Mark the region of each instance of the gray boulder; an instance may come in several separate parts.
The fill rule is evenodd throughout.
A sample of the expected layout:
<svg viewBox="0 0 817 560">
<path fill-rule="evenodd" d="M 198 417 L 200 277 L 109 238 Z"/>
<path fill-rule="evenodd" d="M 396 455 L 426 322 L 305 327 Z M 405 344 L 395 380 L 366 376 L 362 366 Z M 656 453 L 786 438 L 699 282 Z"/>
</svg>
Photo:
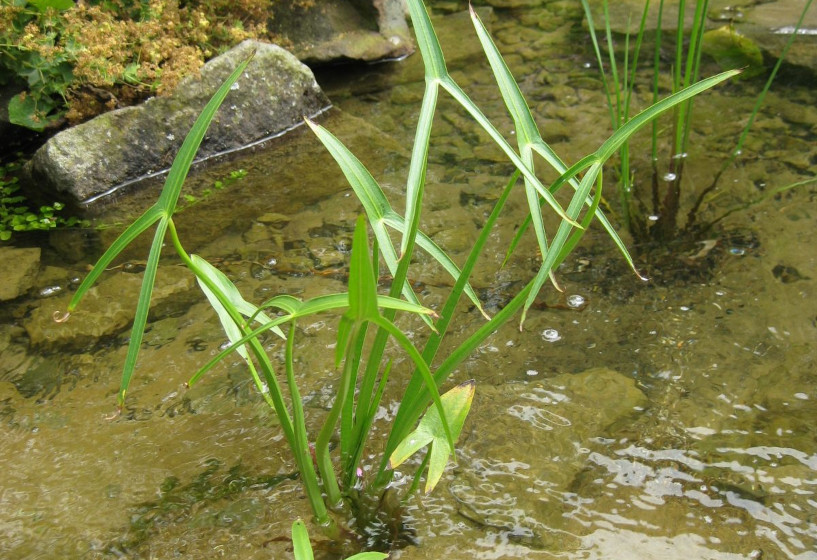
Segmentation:
<svg viewBox="0 0 817 560">
<path fill-rule="evenodd" d="M 330 103 L 319 87 L 311 71 L 289 52 L 275 45 L 248 40 L 204 65 L 200 77 L 188 78 L 170 96 L 153 98 L 140 105 L 106 113 L 54 136 L 37 152 L 27 168 L 31 186 L 49 200 L 56 198 L 82 207 L 103 199 L 120 187 L 145 176 L 166 170 L 171 164 L 185 136 L 207 101 L 239 63 L 255 50 L 256 54 L 216 115 L 198 152 L 199 159 L 230 151 L 281 133 L 301 123 L 304 116 L 314 116 L 329 107 Z"/>
<path fill-rule="evenodd" d="M 413 44 L 406 21 L 404 0 L 339 0 L 331 2 L 314 2 L 307 5 L 292 2 L 288 10 L 276 10 L 273 18 L 268 25 L 270 31 L 285 38 L 292 45 L 291 49 L 299 59 L 309 63 L 322 63 L 340 60 L 355 60 L 370 61 L 401 57 L 413 53 Z"/>
</svg>

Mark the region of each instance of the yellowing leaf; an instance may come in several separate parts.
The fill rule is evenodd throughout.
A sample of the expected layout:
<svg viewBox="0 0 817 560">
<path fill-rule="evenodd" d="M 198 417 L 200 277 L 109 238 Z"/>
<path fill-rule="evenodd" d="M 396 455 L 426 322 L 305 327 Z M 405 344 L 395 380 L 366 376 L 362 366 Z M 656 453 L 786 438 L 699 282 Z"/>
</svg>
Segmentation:
<svg viewBox="0 0 817 560">
<path fill-rule="evenodd" d="M 396 447 L 389 460 L 389 468 L 394 469 L 405 461 L 418 450 L 430 444 L 430 457 L 426 481 L 425 492 L 429 493 L 439 481 L 447 463 L 449 455 L 454 455 L 454 449 L 448 445 L 444 428 L 438 409 L 432 406 L 427 411 L 420 421 L 418 427 L 411 433 Z M 472 402 L 475 391 L 475 380 L 470 380 L 453 388 L 440 397 L 445 416 L 450 422 L 449 429 L 454 440 L 459 437 Z"/>
</svg>

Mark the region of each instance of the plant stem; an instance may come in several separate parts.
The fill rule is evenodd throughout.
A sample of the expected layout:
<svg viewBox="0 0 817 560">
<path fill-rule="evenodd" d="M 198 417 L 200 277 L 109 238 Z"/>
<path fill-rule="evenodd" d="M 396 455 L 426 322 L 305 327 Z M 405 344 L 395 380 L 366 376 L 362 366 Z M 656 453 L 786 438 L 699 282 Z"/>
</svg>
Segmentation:
<svg viewBox="0 0 817 560">
<path fill-rule="evenodd" d="M 360 333 L 360 325 L 355 325 L 353 334 L 348 341 L 349 346 L 334 402 L 327 417 L 324 422 L 315 443 L 315 454 L 317 464 L 330 507 L 335 508 L 342 504 L 342 496 L 329 451 L 329 446 L 332 434 L 334 433 L 337 422 L 352 385 L 353 377 L 353 364 L 354 360 L 350 358 L 349 354 Z"/>
<path fill-rule="evenodd" d="M 313 465 L 306 433 L 303 405 L 294 374 L 294 344 L 296 320 L 291 321 L 286 343 L 285 358 L 287 383 L 289 386 L 293 412 L 294 440 L 295 444 L 292 448 L 310 504 L 318 524 L 325 526 L 331 525 L 331 519 L 328 514 L 326 505 L 323 501 L 321 490 L 318 484 Z"/>
<path fill-rule="evenodd" d="M 806 14 L 811 6 L 813 0 L 807 0 L 796 24 L 762 90 L 756 101 L 752 111 L 735 147 L 730 156 L 723 164 L 716 174 L 711 184 L 700 193 L 687 215 L 686 231 L 690 231 L 694 228 L 699 210 L 705 199 L 717 186 L 722 175 L 729 166 L 733 164 L 742 151 L 743 145 L 770 88 L 785 58 L 801 27 Z M 719 221 L 726 216 L 721 216 L 715 220 Z M 709 223 L 705 227 L 711 227 L 714 223 Z"/>
<path fill-rule="evenodd" d="M 316 518 L 321 525 L 329 525 L 331 521 L 322 500 L 311 458 L 307 461 L 303 457 L 304 448 L 308 456 L 308 444 L 306 444 L 303 411 L 294 381 L 294 376 L 289 368 L 287 372 L 291 388 L 295 389 L 293 400 L 293 410 L 296 417 L 294 426 L 282 397 L 281 389 L 275 376 L 270 362 L 259 340 L 254 337 L 248 342 L 259 364 L 270 391 L 269 396 L 272 400 L 274 409 L 279 420 L 286 439 L 295 456 L 295 460 L 305 486 Z M 216 295 L 242 333 L 246 335 L 249 331 L 242 317 L 226 299 L 222 292 L 194 262 L 181 244 L 172 218 L 168 218 L 168 230 L 174 247 L 182 260 L 194 274 L 201 281 Z M 286 366 L 291 368 L 291 355 Z M 288 350 L 292 351 L 289 346 L 292 336 L 288 340 Z M 296 433 L 299 429 L 303 430 L 303 434 Z"/>
</svg>

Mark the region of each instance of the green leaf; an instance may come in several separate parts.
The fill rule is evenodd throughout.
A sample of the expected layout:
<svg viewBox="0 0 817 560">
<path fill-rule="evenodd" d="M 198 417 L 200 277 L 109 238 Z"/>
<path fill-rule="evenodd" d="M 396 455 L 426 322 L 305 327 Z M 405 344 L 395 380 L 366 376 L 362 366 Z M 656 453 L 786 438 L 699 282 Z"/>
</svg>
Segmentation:
<svg viewBox="0 0 817 560">
<path fill-rule="evenodd" d="M 614 155 L 621 146 L 625 142 L 638 130 L 650 121 L 671 108 L 709 89 L 722 82 L 740 74 L 741 70 L 729 70 L 695 83 L 665 98 L 644 110 L 638 114 L 614 132 L 599 148 L 595 153 L 599 161 L 605 161 Z"/>
<path fill-rule="evenodd" d="M 74 0 L 28 0 L 28 3 L 34 6 L 38 11 L 43 12 L 50 8 L 60 12 L 67 10 L 74 7 Z"/>
<path fill-rule="evenodd" d="M 528 163 L 532 166 L 530 155 L 531 150 L 537 153 L 554 169 L 561 174 L 565 174 L 569 169 L 562 160 L 542 138 L 527 104 L 516 82 L 480 19 L 472 8 L 471 16 L 479 38 L 490 64 L 504 101 L 514 120 L 520 152 L 528 156 Z M 527 220 L 508 249 L 508 255 L 513 252 L 526 225 L 533 222 L 538 243 L 544 257 L 547 252 L 547 244 L 539 204 L 532 191 L 538 187 L 527 175 L 525 181 L 528 198 L 530 221 Z M 596 210 L 596 215 L 602 225 L 630 266 L 637 273 L 632 258 L 615 230 L 604 215 Z M 575 191 L 579 191 L 579 184 L 571 174 L 566 178 Z M 556 194 L 559 187 L 555 185 L 549 190 Z M 552 249 L 560 253 L 562 248 L 558 244 Z M 592 200 L 586 199 L 585 204 L 592 207 Z M 573 220 L 577 216 L 570 215 Z"/>
<path fill-rule="evenodd" d="M 263 325 L 271 322 L 271 319 L 253 304 L 244 300 L 237 288 L 224 274 L 204 259 L 194 254 L 190 258 L 196 266 L 222 293 L 237 312 L 246 317 L 251 317 Z M 221 323 L 231 343 L 241 339 L 243 334 L 239 328 L 232 319 L 230 314 L 215 293 L 204 283 L 202 278 L 197 276 L 197 282 L 218 315 Z M 283 339 L 287 338 L 278 326 L 273 326 L 272 331 Z M 245 347 L 241 347 L 237 350 L 245 360 L 249 361 L 249 357 Z"/>
<path fill-rule="evenodd" d="M 143 336 L 149 310 L 150 300 L 166 231 L 172 222 L 172 217 L 180 191 L 196 152 L 215 113 L 235 82 L 251 60 L 251 55 L 239 65 L 212 97 L 194 123 L 174 160 L 158 201 L 120 235 L 97 262 L 92 270 L 77 290 L 68 305 L 69 313 L 78 305 L 82 297 L 115 257 L 132 241 L 154 223 L 159 222 L 151 246 L 143 279 L 120 385 L 119 398 L 120 407 L 124 404 L 125 394 L 135 369 L 135 365 Z"/>
<path fill-rule="evenodd" d="M 408 6 L 411 19 L 417 39 L 418 46 L 420 50 L 425 67 L 425 74 L 428 79 L 437 79 L 448 75 L 444 57 L 435 32 L 430 20 L 428 13 L 423 3 L 418 1 L 409 1 Z"/>
<path fill-rule="evenodd" d="M 151 298 L 156 276 L 164 238 L 168 225 L 168 220 L 160 220 L 156 230 L 144 273 L 138 301 L 131 332 L 131 336 L 120 382 L 118 397 L 119 407 L 123 406 L 127 389 L 135 369 L 136 362 L 143 337 L 149 311 Z"/>
<path fill-rule="evenodd" d="M 23 92 L 12 97 L 8 104 L 9 121 L 16 125 L 25 127 L 38 132 L 42 132 L 46 126 L 60 118 L 60 114 L 48 115 L 54 108 L 53 103 L 47 98 L 36 98 L 29 92 Z"/>
<path fill-rule="evenodd" d="M 438 484 L 447 463 L 449 455 L 454 455 L 454 450 L 448 445 L 444 424 L 436 407 L 430 407 L 422 418 L 417 428 L 411 433 L 396 447 L 389 460 L 389 468 L 394 469 L 404 462 L 417 451 L 430 444 L 430 458 L 426 483 L 425 492 L 429 493 Z M 442 407 L 452 436 L 455 441 L 461 432 L 472 402 L 475 390 L 475 382 L 471 380 L 456 386 L 441 396 Z"/>
<path fill-rule="evenodd" d="M 306 527 L 303 521 L 299 519 L 293 523 L 292 528 L 293 552 L 296 560 L 314 560 L 313 552 Z"/>
<path fill-rule="evenodd" d="M 203 109 L 185 138 L 172 164 L 159 199 L 156 204 L 169 216 L 173 214 L 182 186 L 198 149 L 208 128 L 218 109 L 230 91 L 233 85 L 250 62 L 255 53 L 252 53 L 249 57 L 240 63 L 223 84 L 219 88 Z"/>
<path fill-rule="evenodd" d="M 391 274 L 396 274 L 398 267 L 398 257 L 388 232 L 383 222 L 383 217 L 390 213 L 394 213 L 379 185 L 362 163 L 333 135 L 323 127 L 306 119 L 307 123 L 335 160 L 363 206 L 380 248 L 381 253 Z M 413 303 L 420 303 L 408 282 L 403 283 L 402 292 L 406 299 Z M 426 319 L 427 324 L 431 325 L 430 320 Z"/>
<path fill-rule="evenodd" d="M 365 218 L 361 215 L 357 220 L 353 240 L 348 284 L 349 288 L 349 308 L 346 314 L 350 319 L 357 322 L 374 319 L 380 315 L 377 305 L 377 291 L 369 247 Z"/>
</svg>

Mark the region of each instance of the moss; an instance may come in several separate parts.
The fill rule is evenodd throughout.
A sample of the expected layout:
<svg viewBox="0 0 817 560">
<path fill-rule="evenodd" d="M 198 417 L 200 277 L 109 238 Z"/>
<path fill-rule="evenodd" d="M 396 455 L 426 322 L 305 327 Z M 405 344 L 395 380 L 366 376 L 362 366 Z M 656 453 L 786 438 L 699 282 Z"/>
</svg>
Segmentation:
<svg viewBox="0 0 817 560">
<path fill-rule="evenodd" d="M 21 95 L 35 99 L 30 105 L 32 121 L 50 126 L 61 126 L 65 121 L 76 124 L 108 110 L 137 103 L 152 95 L 163 95 L 172 91 L 184 77 L 195 74 L 204 62 L 248 38 L 276 41 L 267 30 L 267 23 L 282 0 L 148 0 L 139 2 L 132 0 L 91 0 L 87 2 L 67 3 L 61 10 L 59 1 L 50 4 L 57 7 L 38 9 L 34 3 L 2 3 L 0 10 L 0 80 L 14 79 L 29 89 Z M 311 4 L 313 0 L 299 0 L 298 5 Z"/>
</svg>

